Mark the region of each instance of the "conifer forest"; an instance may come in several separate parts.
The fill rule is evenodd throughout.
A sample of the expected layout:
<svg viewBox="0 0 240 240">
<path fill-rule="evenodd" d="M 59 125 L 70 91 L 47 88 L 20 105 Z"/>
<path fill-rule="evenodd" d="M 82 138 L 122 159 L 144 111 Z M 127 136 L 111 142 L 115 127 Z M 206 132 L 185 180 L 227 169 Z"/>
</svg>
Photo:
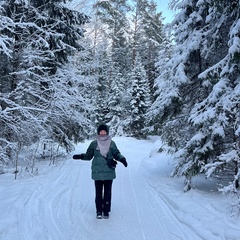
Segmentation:
<svg viewBox="0 0 240 240">
<path fill-rule="evenodd" d="M 223 185 L 219 185 L 219 191 L 239 194 L 240 168 L 240 2 L 225 0 L 171 0 L 168 7 L 175 12 L 173 20 L 170 24 L 163 24 L 164 19 L 154 0 L 77 0 L 1 0 L 0 5 L 0 171 L 3 175 L 5 170 L 11 164 L 17 165 L 22 161 L 28 162 L 29 170 L 34 171 L 37 159 L 50 155 L 54 159 L 65 152 L 70 154 L 76 144 L 95 135 L 97 124 L 103 122 L 109 125 L 111 136 L 127 136 L 139 139 L 144 139 L 151 135 L 160 136 L 164 144 L 158 149 L 174 155 L 175 163 L 171 176 L 185 176 L 184 191 L 192 189 L 192 177 L 202 174 L 207 178 L 222 178 Z"/>
</svg>

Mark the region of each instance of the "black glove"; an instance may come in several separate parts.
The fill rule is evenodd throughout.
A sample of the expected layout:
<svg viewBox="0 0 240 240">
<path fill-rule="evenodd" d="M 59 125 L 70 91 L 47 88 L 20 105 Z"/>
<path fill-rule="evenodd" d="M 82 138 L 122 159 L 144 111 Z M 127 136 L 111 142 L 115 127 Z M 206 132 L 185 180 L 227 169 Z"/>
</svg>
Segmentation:
<svg viewBox="0 0 240 240">
<path fill-rule="evenodd" d="M 126 168 L 128 165 L 128 164 L 125 157 L 123 157 L 119 160 Z"/>
<path fill-rule="evenodd" d="M 113 159 L 106 159 L 107 161 L 108 167 L 114 169 L 116 168 L 117 162 Z"/>
<path fill-rule="evenodd" d="M 77 155 L 73 155 L 73 159 L 83 159 L 84 158 L 84 154 L 75 154 Z"/>
</svg>

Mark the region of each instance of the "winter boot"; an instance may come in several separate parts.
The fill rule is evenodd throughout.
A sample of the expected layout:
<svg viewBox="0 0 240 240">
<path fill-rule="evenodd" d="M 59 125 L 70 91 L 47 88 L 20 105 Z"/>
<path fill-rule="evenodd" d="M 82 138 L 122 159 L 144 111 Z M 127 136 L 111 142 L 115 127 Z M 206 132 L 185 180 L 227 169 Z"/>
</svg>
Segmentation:
<svg viewBox="0 0 240 240">
<path fill-rule="evenodd" d="M 104 212 L 103 217 L 104 219 L 108 219 L 109 217 L 109 213 L 108 212 Z"/>
</svg>

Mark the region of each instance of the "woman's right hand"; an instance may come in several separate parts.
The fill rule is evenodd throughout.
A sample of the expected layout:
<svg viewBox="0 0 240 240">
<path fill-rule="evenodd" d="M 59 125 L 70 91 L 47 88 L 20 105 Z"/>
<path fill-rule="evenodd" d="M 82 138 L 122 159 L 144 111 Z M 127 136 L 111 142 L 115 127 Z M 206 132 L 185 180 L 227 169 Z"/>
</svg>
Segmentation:
<svg viewBox="0 0 240 240">
<path fill-rule="evenodd" d="M 77 155 L 73 155 L 73 159 L 77 160 L 78 159 L 83 159 L 84 158 L 84 154 L 75 154 Z"/>
</svg>

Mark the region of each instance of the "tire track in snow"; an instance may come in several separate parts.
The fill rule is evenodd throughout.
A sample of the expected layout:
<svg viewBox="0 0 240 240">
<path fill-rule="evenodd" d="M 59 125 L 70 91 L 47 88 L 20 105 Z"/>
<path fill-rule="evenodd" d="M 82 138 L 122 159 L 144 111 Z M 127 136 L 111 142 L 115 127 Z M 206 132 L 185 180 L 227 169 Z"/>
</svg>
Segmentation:
<svg viewBox="0 0 240 240">
<path fill-rule="evenodd" d="M 60 240 L 65 238 L 56 220 L 58 218 L 54 216 L 56 215 L 56 210 L 57 205 L 54 206 L 55 199 L 58 198 L 58 200 L 67 189 L 57 188 L 55 184 L 48 186 L 44 183 L 38 187 L 31 197 L 24 210 L 23 216 L 23 225 L 21 228 L 29 240 L 34 239 L 43 239 L 43 235 L 45 239 L 55 239 L 56 236 Z M 27 225 L 31 231 L 31 235 L 25 230 Z"/>
<path fill-rule="evenodd" d="M 160 197 L 158 192 L 149 185 L 145 178 L 141 173 L 141 160 L 148 156 L 151 150 L 152 146 L 151 144 L 144 149 L 138 149 L 134 153 L 132 149 L 126 154 L 126 158 L 129 159 L 129 174 L 128 179 L 125 183 L 129 182 L 129 186 L 127 190 L 129 195 L 133 196 L 134 200 L 132 204 L 136 210 L 137 214 L 137 218 L 139 223 L 137 227 L 141 233 L 141 239 L 146 240 L 157 240 L 161 239 L 178 240 L 180 239 L 185 240 L 192 240 L 194 235 L 196 240 L 201 238 L 194 233 L 190 236 L 184 232 L 182 223 L 176 216 L 169 207 L 169 202 L 167 203 Z M 122 174 L 121 178 L 126 178 L 126 175 Z"/>
<path fill-rule="evenodd" d="M 109 240 L 114 237 L 107 232 L 114 232 L 117 226 L 121 229 L 115 233 L 114 239 L 137 240 L 152 240 L 167 239 L 171 240 L 180 239 L 189 239 L 181 232 L 181 227 L 174 217 L 171 211 L 167 211 L 168 206 L 162 203 L 156 195 L 153 188 L 149 186 L 140 171 L 140 167 L 141 159 L 151 150 L 151 144 L 144 149 L 136 150 L 130 149 L 126 156 L 129 162 L 129 168 L 124 168 L 120 162 L 117 171 L 117 178 L 114 182 L 113 187 L 113 210 L 108 220 L 95 220 L 94 198 L 93 194 L 88 194 L 95 189 L 89 187 L 94 184 L 90 177 L 90 165 L 83 162 L 77 162 L 70 161 L 64 164 L 64 168 L 53 170 L 60 172 L 57 174 L 53 172 L 50 176 L 50 180 L 44 181 L 37 187 L 32 195 L 28 200 L 26 204 L 24 221 L 21 228 L 25 230 L 27 225 L 34 230 L 30 233 L 26 231 L 23 232 L 26 240 L 38 239 L 75 240 L 99 240 L 99 232 L 103 235 L 104 239 Z M 172 227 L 166 227 L 169 221 L 171 226 L 175 224 L 174 229 L 180 229 L 177 234 L 172 233 Z M 159 212 L 165 212 L 163 217 Z M 83 177 L 89 175 L 88 179 Z M 82 182 L 84 178 L 87 182 Z M 74 168 L 75 164 L 79 165 Z M 50 186 L 46 185 L 51 182 Z M 133 155 L 135 159 L 131 159 Z M 91 228 L 92 224 L 95 228 Z"/>
<path fill-rule="evenodd" d="M 76 239 L 71 237 L 74 230 L 78 228 L 79 215 L 80 216 L 84 214 L 84 210 L 78 206 L 83 206 L 82 200 L 85 200 L 86 196 L 84 196 L 83 187 L 83 183 L 80 187 L 81 181 L 80 183 L 81 174 L 84 170 L 86 166 L 88 168 L 90 167 L 83 164 L 74 169 L 73 168 L 73 162 L 69 162 L 68 172 L 66 168 L 63 175 L 59 177 L 58 182 L 64 181 L 67 185 L 67 189 L 63 190 L 59 192 L 54 196 L 52 196 L 52 202 L 51 206 L 57 206 L 56 210 L 52 216 L 52 222 L 56 227 L 56 231 L 65 233 L 62 239 L 64 240 L 69 239 Z M 89 203 L 84 207 L 89 209 Z M 58 239 L 55 234 L 55 239 Z M 70 186 L 71 192 L 69 189 Z M 47 218 L 46 221 L 47 224 Z"/>
<path fill-rule="evenodd" d="M 155 214 L 156 210 L 153 206 L 159 205 L 155 203 L 156 198 L 153 197 L 151 191 L 149 191 L 149 187 L 141 176 L 138 171 L 138 167 L 143 157 L 148 154 L 151 148 L 151 144 L 144 149 L 137 149 L 133 152 L 131 148 L 128 153 L 124 153 L 129 161 L 129 167 L 127 173 L 125 169 L 121 169 L 121 176 L 117 178 L 121 180 L 121 185 L 126 186 L 126 187 L 122 193 L 124 195 L 123 199 L 127 202 L 124 212 L 131 212 L 131 218 L 137 220 L 131 224 L 134 224 L 134 228 L 138 231 L 137 236 L 133 235 L 128 239 L 141 239 L 145 240 L 164 239 L 168 239 L 169 234 L 165 235 L 164 225 Z M 178 239 L 177 237 L 173 239 Z"/>
<path fill-rule="evenodd" d="M 192 239 L 197 240 L 201 240 L 205 239 L 203 238 L 197 234 L 191 226 L 182 221 L 182 219 L 179 219 L 178 214 L 175 213 L 174 208 L 174 204 L 172 201 L 166 200 L 160 192 L 157 192 L 155 188 L 153 187 L 145 180 L 146 185 L 147 184 L 149 189 L 151 189 L 150 191 L 154 196 L 155 199 L 158 199 L 158 209 L 162 209 L 161 210 L 162 217 L 160 214 L 155 214 L 155 218 L 163 220 L 161 224 L 161 225 L 165 225 L 164 226 L 166 237 L 162 239 L 171 239 L 192 240 Z M 186 228 L 188 229 L 186 232 Z"/>
<path fill-rule="evenodd" d="M 99 220 L 95 219 L 94 183 L 91 179 L 91 162 L 75 161 L 68 159 L 59 167 L 44 168 L 49 171 L 33 178 L 23 179 L 5 186 L 4 194 L 0 197 L 4 204 L 1 223 L 5 225 L 0 228 L 0 238 L 4 240 L 20 239 L 29 240 L 98 240 L 102 239 L 107 240 L 201 240 L 209 239 L 209 235 L 215 240 L 235 239 L 239 230 L 231 221 L 226 222 L 226 227 L 231 228 L 232 232 L 225 232 L 225 228 L 219 229 L 206 226 L 202 217 L 210 217 L 213 223 L 220 222 L 220 226 L 224 226 L 224 219 L 220 219 L 222 213 L 215 211 L 213 205 L 199 203 L 188 201 L 185 205 L 186 195 L 183 197 L 178 191 L 178 196 L 174 195 L 174 188 L 169 179 L 163 177 L 163 181 L 156 175 L 156 171 L 152 171 L 155 166 L 149 166 L 149 172 L 143 164 L 143 159 L 148 160 L 148 156 L 154 145 L 150 142 L 137 140 L 125 138 L 124 141 L 115 141 L 122 153 L 126 157 L 129 165 L 126 169 L 120 162 L 117 167 L 117 178 L 113 184 L 113 191 L 112 210 L 109 220 Z M 198 196 L 195 191 L 193 200 L 198 201 Z M 172 187 L 168 189 L 168 183 Z M 189 206 L 194 208 L 188 210 Z M 189 194 L 187 198 L 193 196 Z"/>
<path fill-rule="evenodd" d="M 163 205 L 160 200 L 157 194 L 155 194 L 154 189 L 151 189 L 144 179 L 140 176 L 138 171 L 139 169 L 138 167 L 136 170 L 132 170 L 130 175 L 130 179 L 132 187 L 134 192 L 136 205 L 139 210 L 140 208 L 139 214 L 139 218 L 141 222 L 141 229 L 145 231 L 143 234 L 144 238 L 143 239 L 147 239 L 151 240 L 156 239 L 166 239 L 177 240 L 182 239 L 187 240 L 188 238 L 183 232 L 181 227 L 177 221 L 172 216 L 171 212 L 166 213 L 166 209 L 168 206 Z"/>
<path fill-rule="evenodd" d="M 212 212 L 209 208 L 209 204 L 204 205 L 200 202 L 195 200 L 197 199 L 197 195 L 192 199 L 192 203 L 194 201 L 198 204 L 193 204 L 194 206 L 199 205 L 199 208 L 195 209 L 189 206 L 189 211 L 186 211 L 186 207 L 183 200 L 182 195 L 176 196 L 172 187 L 170 190 L 167 182 L 155 182 L 150 176 L 150 179 L 148 178 L 149 174 L 144 167 L 141 167 L 142 174 L 150 188 L 155 191 L 161 201 L 161 205 L 167 206 L 163 208 L 166 213 L 168 212 L 173 216 L 173 221 L 177 221 L 186 232 L 190 235 L 192 239 L 196 239 L 203 240 L 209 239 L 209 235 L 211 235 L 213 239 L 225 239 L 224 232 L 220 238 L 221 231 L 225 232 L 223 228 L 213 232 L 211 226 L 206 226 L 203 220 L 205 216 L 209 216 L 209 218 L 213 219 L 214 224 L 216 224 L 216 218 L 218 222 L 219 217 L 217 213 Z M 199 213 L 195 214 L 195 210 L 198 212 L 200 208 L 202 218 L 198 218 Z M 183 193 L 182 191 L 183 196 L 189 194 L 187 198 L 191 198 L 191 193 Z M 203 230 L 199 232 L 199 228 Z M 168 188 L 168 189 L 165 193 L 165 189 Z M 210 211 L 213 213 L 209 215 Z M 203 210 L 207 208 L 207 211 Z M 183 208 L 180 207 L 183 205 Z M 219 221 L 225 221 L 224 220 Z"/>
<path fill-rule="evenodd" d="M 65 165 L 65 169 L 60 170 L 57 168 L 52 170 L 53 172 L 49 179 L 45 180 L 43 178 L 41 184 L 37 186 L 25 204 L 23 209 L 19 214 L 21 219 L 20 228 L 25 240 L 40 239 L 56 239 L 61 240 L 72 239 L 68 237 L 72 234 L 75 225 L 77 229 L 77 224 L 75 220 L 75 211 L 78 206 L 75 204 L 79 204 L 78 197 L 77 186 L 79 182 L 79 168 L 73 168 L 71 161 Z M 59 174 L 55 174 L 57 170 Z M 51 181 L 51 185 L 47 184 Z"/>
</svg>

